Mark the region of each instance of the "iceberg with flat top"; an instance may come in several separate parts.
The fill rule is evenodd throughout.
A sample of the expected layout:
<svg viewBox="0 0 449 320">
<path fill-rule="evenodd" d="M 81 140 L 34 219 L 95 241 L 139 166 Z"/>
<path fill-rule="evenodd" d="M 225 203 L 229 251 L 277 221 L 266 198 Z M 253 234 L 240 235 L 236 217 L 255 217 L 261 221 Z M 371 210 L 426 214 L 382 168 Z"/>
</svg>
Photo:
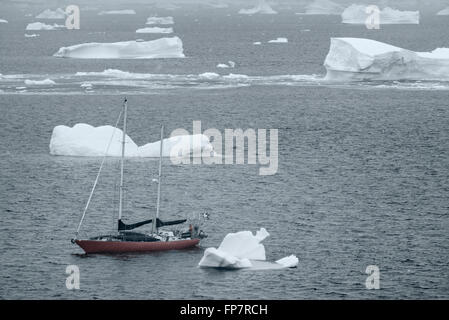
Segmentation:
<svg viewBox="0 0 449 320">
<path fill-rule="evenodd" d="M 239 14 L 251 15 L 256 14 L 277 14 L 277 12 L 270 7 L 270 5 L 263 0 L 262 0 L 260 1 L 259 1 L 258 5 L 253 8 L 249 9 L 243 9 L 239 10 Z"/>
<path fill-rule="evenodd" d="M 66 18 L 66 14 L 65 11 L 60 8 L 57 8 L 57 9 L 53 11 L 49 9 L 47 9 L 42 12 L 35 17 L 35 18 L 40 19 L 62 19 Z"/>
<path fill-rule="evenodd" d="M 206 249 L 202 258 L 199 263 L 200 267 L 224 268 L 229 269 L 240 269 L 244 268 L 259 269 L 270 269 L 289 268 L 296 267 L 298 263 L 297 257 L 292 255 L 276 261 L 275 263 L 266 261 L 265 247 L 261 242 L 270 235 L 265 228 L 261 228 L 255 235 L 249 231 L 242 231 L 235 233 L 228 233 L 225 237 L 218 248 L 211 247 Z"/>
<path fill-rule="evenodd" d="M 174 24 L 174 20 L 173 17 L 170 16 L 166 17 L 161 17 L 153 16 L 148 18 L 147 19 L 146 24 L 149 25 L 159 24 L 160 25 L 169 25 Z"/>
<path fill-rule="evenodd" d="M 438 48 L 430 52 L 416 52 L 373 40 L 361 38 L 331 38 L 330 48 L 324 62 L 327 71 L 326 80 L 439 80 L 449 80 L 449 48 Z"/>
<path fill-rule="evenodd" d="M 85 43 L 61 48 L 53 55 L 56 57 L 86 59 L 142 59 L 165 58 L 181 58 L 185 57 L 183 53 L 183 45 L 181 39 L 178 37 L 174 37 L 170 38 L 164 38 L 148 41 L 129 41 L 110 43 Z"/>
<path fill-rule="evenodd" d="M 339 15 L 343 12 L 344 8 L 338 4 L 328 0 L 315 0 L 315 1 L 308 5 L 305 10 L 305 14 L 308 15 Z"/>
<path fill-rule="evenodd" d="M 173 28 L 169 28 L 153 27 L 148 27 L 146 28 L 141 28 L 136 30 L 136 33 L 164 33 L 168 34 L 169 33 L 173 33 Z"/>
<path fill-rule="evenodd" d="M 102 11 L 97 14 L 99 15 L 134 15 L 136 14 L 135 10 L 131 9 L 125 9 L 124 10 L 120 10 Z"/>
<path fill-rule="evenodd" d="M 63 125 L 56 126 L 53 130 L 49 146 L 51 155 L 64 156 L 91 157 L 107 156 L 110 157 L 120 157 L 122 145 L 122 130 L 109 125 L 96 127 L 84 123 L 80 123 L 70 127 Z M 208 151 L 212 155 L 214 151 L 208 137 L 202 134 L 188 135 L 173 136 L 163 140 L 163 157 L 183 157 L 201 153 L 206 155 Z M 160 149 L 160 141 L 149 143 L 139 147 L 127 134 L 125 140 L 126 145 L 125 152 L 125 157 L 159 157 Z"/>
<path fill-rule="evenodd" d="M 31 80 L 27 79 L 24 81 L 25 85 L 53 85 L 56 83 L 52 80 L 47 78 L 48 79 L 40 80 Z"/>
<path fill-rule="evenodd" d="M 390 8 L 391 7 L 386 7 L 378 12 L 379 16 L 379 24 L 419 24 L 419 20 L 420 16 L 419 11 L 402 11 Z M 346 8 L 341 15 L 342 19 L 342 23 L 351 24 L 366 24 L 368 19 L 370 18 L 369 24 L 376 22 L 370 20 L 374 13 L 370 8 L 370 6 L 353 4 Z"/>
<path fill-rule="evenodd" d="M 33 22 L 35 23 L 31 23 L 26 26 L 26 30 L 57 30 L 66 27 L 63 25 L 54 24 L 52 25 L 48 25 L 44 23 L 38 22 Z"/>
</svg>

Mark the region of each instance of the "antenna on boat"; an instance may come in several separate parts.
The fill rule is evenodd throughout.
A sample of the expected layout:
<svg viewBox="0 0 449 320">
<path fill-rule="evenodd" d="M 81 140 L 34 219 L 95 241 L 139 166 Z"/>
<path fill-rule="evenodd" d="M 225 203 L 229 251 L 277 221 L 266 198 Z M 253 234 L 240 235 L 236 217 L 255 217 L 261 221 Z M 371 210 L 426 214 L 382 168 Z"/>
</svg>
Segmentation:
<svg viewBox="0 0 449 320">
<path fill-rule="evenodd" d="M 122 140 L 121 161 L 121 166 L 119 194 L 119 209 L 118 224 L 120 224 L 121 219 L 123 210 L 123 206 L 124 184 L 124 168 L 125 146 L 126 133 L 127 113 L 127 99 L 125 96 L 123 107 L 123 131 Z"/>
<path fill-rule="evenodd" d="M 160 203 L 161 185 L 162 165 L 162 160 L 163 142 L 164 130 L 164 126 L 161 126 L 160 150 L 159 164 L 158 185 L 157 201 L 156 214 L 154 221 L 152 225 L 153 233 L 156 228 L 156 234 L 158 230 L 158 220 L 160 209 Z"/>
</svg>

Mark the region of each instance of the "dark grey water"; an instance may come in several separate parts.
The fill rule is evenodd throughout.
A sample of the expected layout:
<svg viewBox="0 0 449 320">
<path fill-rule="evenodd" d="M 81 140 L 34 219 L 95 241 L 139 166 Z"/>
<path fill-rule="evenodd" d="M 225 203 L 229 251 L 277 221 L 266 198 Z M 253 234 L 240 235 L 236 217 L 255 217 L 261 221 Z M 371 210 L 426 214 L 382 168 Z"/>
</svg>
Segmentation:
<svg viewBox="0 0 449 320">
<path fill-rule="evenodd" d="M 323 85 L 318 81 L 297 84 L 269 83 L 213 87 L 207 83 L 193 87 L 184 80 L 173 86 L 167 76 L 159 81 L 172 87 L 157 87 L 150 80 L 143 89 L 121 82 L 116 88 L 109 82 L 84 95 L 73 75 L 79 71 L 101 71 L 110 68 L 139 73 L 181 75 L 208 72 L 245 74 L 255 76 L 324 74 L 322 63 L 327 52 L 330 36 L 351 36 L 368 37 L 420 51 L 447 46 L 447 21 L 431 17 L 418 26 L 394 26 L 375 31 L 340 24 L 337 18 L 300 17 L 285 13 L 270 17 L 242 17 L 231 11 L 188 11 L 173 12 L 176 33 L 183 41 L 187 58 L 179 60 L 101 61 L 58 59 L 50 56 L 61 46 L 90 41 L 114 41 L 135 39 L 134 30 L 141 27 L 151 10 L 139 12 L 137 17 L 115 19 L 112 26 L 92 13 L 82 23 L 80 31 L 40 32 L 40 37 L 28 39 L 23 36 L 25 24 L 33 20 L 12 7 L 1 17 L 10 21 L 1 30 L 0 73 L 58 79 L 58 75 L 71 75 L 62 89 L 33 88 L 21 93 L 14 92 L 16 84 L 6 83 L 1 87 L 0 166 L 1 255 L 0 298 L 153 299 L 269 298 L 273 299 L 448 298 L 449 231 L 449 114 L 445 84 L 394 83 L 333 86 Z M 162 215 L 181 218 L 185 213 L 209 211 L 212 215 L 205 228 L 209 236 L 198 249 L 180 252 L 115 255 L 83 255 L 81 250 L 70 243 L 101 159 L 50 156 L 48 146 L 53 126 L 83 122 L 93 125 L 114 124 L 125 91 L 129 99 L 129 134 L 138 145 L 157 140 L 160 123 L 169 132 L 176 128 L 191 130 L 192 120 L 201 120 L 203 128 L 279 128 L 279 170 L 275 176 L 259 176 L 256 165 L 173 165 L 167 160 L 164 164 Z M 289 270 L 235 271 L 202 270 L 197 267 L 204 248 L 218 245 L 227 233 L 242 230 L 255 230 L 263 226 L 272 234 L 264 243 L 270 261 L 295 253 L 299 259 L 298 268 Z M 131 160 L 126 165 L 127 194 L 125 215 L 133 222 L 147 217 L 154 211 L 156 188 L 150 181 L 157 173 L 157 160 Z M 110 230 L 115 211 L 113 189 L 116 182 L 116 161 L 110 159 L 107 164 L 83 228 L 86 235 Z M 70 291 L 65 288 L 65 267 L 72 264 L 78 265 L 81 273 L 81 290 Z M 381 274 L 381 290 L 366 290 L 365 267 L 378 264 Z M 253 46 L 253 41 L 265 41 L 277 37 L 289 37 L 289 44 Z M 223 71 L 215 68 L 216 63 L 236 61 L 236 69 Z M 442 84 L 443 90 L 431 90 Z"/>
</svg>

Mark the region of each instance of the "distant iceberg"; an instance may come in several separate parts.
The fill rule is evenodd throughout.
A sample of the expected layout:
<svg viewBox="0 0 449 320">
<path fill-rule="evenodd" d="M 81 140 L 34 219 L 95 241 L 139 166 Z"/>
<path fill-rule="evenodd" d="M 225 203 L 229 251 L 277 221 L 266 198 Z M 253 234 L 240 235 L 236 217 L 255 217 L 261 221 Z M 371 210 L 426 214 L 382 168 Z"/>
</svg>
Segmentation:
<svg viewBox="0 0 449 320">
<path fill-rule="evenodd" d="M 60 8 L 58 8 L 54 11 L 47 9 L 45 10 L 36 16 L 35 18 L 40 19 L 62 19 L 66 18 L 66 14 L 65 11 Z"/>
<path fill-rule="evenodd" d="M 57 30 L 66 27 L 63 25 L 54 24 L 52 25 L 48 25 L 44 23 L 39 22 L 35 22 L 27 25 L 26 30 Z"/>
<path fill-rule="evenodd" d="M 8 23 L 8 21 L 4 19 L 0 19 L 0 23 Z"/>
<path fill-rule="evenodd" d="M 25 34 L 23 35 L 27 38 L 30 38 L 39 37 L 39 34 Z"/>
<path fill-rule="evenodd" d="M 173 28 L 168 28 L 152 27 L 149 27 L 145 28 L 141 28 L 136 30 L 136 33 L 151 33 L 162 34 L 162 33 L 166 34 L 173 33 Z"/>
<path fill-rule="evenodd" d="M 53 55 L 57 57 L 88 59 L 142 59 L 165 58 L 181 58 L 185 57 L 183 53 L 183 47 L 181 39 L 177 37 L 170 38 L 162 38 L 150 41 L 130 41 L 111 43 L 88 43 L 80 44 L 68 47 L 62 47 Z"/>
<path fill-rule="evenodd" d="M 50 155 L 65 156 L 92 157 L 104 156 L 115 157 L 121 157 L 122 139 L 123 131 L 110 125 L 95 127 L 87 124 L 79 123 L 72 127 L 62 125 L 56 126 L 53 130 L 49 145 Z M 188 156 L 196 152 L 213 153 L 213 146 L 211 145 L 207 136 L 200 134 L 195 135 L 184 135 L 167 138 L 163 140 L 163 157 L 177 156 L 181 157 Z M 149 143 L 139 147 L 134 142 L 127 134 L 125 140 L 126 144 L 125 153 L 125 157 L 159 157 L 160 149 L 160 141 Z M 108 145 L 111 140 L 111 143 L 107 153 L 105 154 Z"/>
<path fill-rule="evenodd" d="M 135 10 L 130 9 L 127 9 L 123 10 L 117 10 L 105 11 L 101 11 L 97 14 L 100 15 L 134 15 L 136 14 Z"/>
<path fill-rule="evenodd" d="M 158 17 L 155 16 L 147 18 L 146 24 L 149 25 L 159 24 L 160 25 L 169 25 L 174 24 L 173 16 L 172 18 L 171 16 L 165 17 Z"/>
<path fill-rule="evenodd" d="M 307 6 L 306 6 L 305 10 L 305 14 L 310 15 L 339 15 L 343 12 L 344 8 L 340 5 L 331 1 L 327 0 L 315 0 L 315 1 Z"/>
<path fill-rule="evenodd" d="M 256 14 L 277 14 L 277 11 L 273 10 L 268 3 L 267 4 L 264 0 L 260 0 L 258 5 L 253 8 L 249 9 L 243 9 L 239 10 L 239 14 L 251 15 Z"/>
<path fill-rule="evenodd" d="M 329 51 L 325 59 L 324 64 L 327 70 L 326 79 L 329 80 L 434 80 L 445 80 L 449 79 L 449 48 L 438 48 L 430 52 L 416 52 L 404 49 L 373 40 L 360 38 L 331 38 L 331 42 Z"/>
<path fill-rule="evenodd" d="M 38 80 L 31 80 L 27 79 L 23 82 L 27 85 L 54 85 L 55 83 L 54 81 L 50 79 Z"/>
<path fill-rule="evenodd" d="M 287 38 L 279 37 L 278 38 L 273 40 L 269 40 L 268 43 L 288 43 L 288 39 Z"/>
<path fill-rule="evenodd" d="M 419 20 L 420 16 L 419 11 L 400 11 L 389 7 L 385 7 L 385 8 L 379 11 L 379 24 L 419 24 Z M 359 5 L 353 4 L 345 9 L 341 15 L 342 19 L 342 23 L 353 24 L 366 24 L 367 20 L 371 15 L 371 13 L 367 11 L 368 6 L 364 5 Z"/>
<path fill-rule="evenodd" d="M 217 67 L 218 68 L 234 68 L 235 66 L 235 62 L 232 61 L 228 61 L 228 64 L 222 63 L 217 64 L 216 68 Z"/>
<path fill-rule="evenodd" d="M 261 263 L 264 269 L 271 269 L 296 267 L 298 263 L 297 256 L 289 256 L 272 263 L 266 262 L 265 247 L 261 242 L 270 235 L 265 228 L 261 228 L 255 235 L 249 231 L 242 231 L 235 233 L 228 233 L 225 237 L 218 248 L 211 247 L 206 249 L 202 258 L 199 263 L 200 267 L 224 268 L 229 269 L 256 268 L 261 268 Z"/>
<path fill-rule="evenodd" d="M 449 15 L 449 7 L 448 7 L 444 9 L 439 11 L 437 14 L 438 15 Z"/>
</svg>

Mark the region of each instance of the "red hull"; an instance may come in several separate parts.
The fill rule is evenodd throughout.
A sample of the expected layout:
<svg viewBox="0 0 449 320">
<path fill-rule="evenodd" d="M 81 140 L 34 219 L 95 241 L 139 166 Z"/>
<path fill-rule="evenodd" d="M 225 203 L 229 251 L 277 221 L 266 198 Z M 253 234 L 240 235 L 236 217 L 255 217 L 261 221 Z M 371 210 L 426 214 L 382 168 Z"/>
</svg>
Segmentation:
<svg viewBox="0 0 449 320">
<path fill-rule="evenodd" d="M 144 242 L 122 241 L 110 241 L 88 240 L 74 240 L 86 253 L 113 253 L 136 252 L 164 251 L 171 250 L 177 250 L 184 249 L 196 246 L 200 241 L 200 239 L 188 239 L 184 240 L 170 241 Z"/>
</svg>

